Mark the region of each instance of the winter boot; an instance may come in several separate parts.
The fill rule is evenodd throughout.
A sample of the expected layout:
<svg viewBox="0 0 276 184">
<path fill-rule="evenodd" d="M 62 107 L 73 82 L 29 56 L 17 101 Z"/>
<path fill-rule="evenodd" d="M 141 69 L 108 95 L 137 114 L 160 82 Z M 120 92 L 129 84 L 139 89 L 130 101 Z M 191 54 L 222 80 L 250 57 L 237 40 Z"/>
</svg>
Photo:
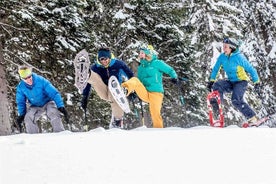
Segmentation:
<svg viewBox="0 0 276 184">
<path fill-rule="evenodd" d="M 123 126 L 123 120 L 121 119 L 116 119 L 114 118 L 112 123 L 112 127 L 110 128 L 122 128 Z"/>
<path fill-rule="evenodd" d="M 249 119 L 248 120 L 248 125 L 251 126 L 255 126 L 255 124 L 256 124 L 258 120 L 256 116 L 254 116 Z"/>
</svg>

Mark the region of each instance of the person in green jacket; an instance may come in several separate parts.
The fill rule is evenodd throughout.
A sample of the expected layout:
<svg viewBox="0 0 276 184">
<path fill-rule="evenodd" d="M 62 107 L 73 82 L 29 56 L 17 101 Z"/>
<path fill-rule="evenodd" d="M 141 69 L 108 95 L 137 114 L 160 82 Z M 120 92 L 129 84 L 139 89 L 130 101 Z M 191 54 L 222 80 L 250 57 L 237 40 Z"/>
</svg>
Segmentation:
<svg viewBox="0 0 276 184">
<path fill-rule="evenodd" d="M 122 83 L 122 87 L 127 88 L 128 92 L 127 96 L 135 91 L 139 98 L 145 102 L 149 103 L 149 108 L 154 128 L 163 128 L 163 120 L 161 116 L 161 111 L 164 93 L 163 83 L 162 81 L 163 73 L 167 74 L 171 77 L 171 81 L 176 84 L 178 82 L 178 78 L 176 73 L 174 69 L 163 61 L 158 59 L 156 52 L 152 46 L 148 45 L 149 46 L 141 48 L 139 56 L 140 64 L 138 70 L 137 77 L 133 77 L 126 82 Z"/>
</svg>

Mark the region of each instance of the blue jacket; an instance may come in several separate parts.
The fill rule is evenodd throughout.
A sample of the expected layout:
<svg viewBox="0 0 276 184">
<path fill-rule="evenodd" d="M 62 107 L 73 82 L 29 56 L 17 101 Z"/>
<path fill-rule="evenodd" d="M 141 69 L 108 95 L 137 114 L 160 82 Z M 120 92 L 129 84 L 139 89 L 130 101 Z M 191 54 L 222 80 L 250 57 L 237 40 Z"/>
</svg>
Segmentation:
<svg viewBox="0 0 276 184">
<path fill-rule="evenodd" d="M 61 96 L 57 89 L 46 79 L 41 76 L 34 73 L 32 75 L 33 84 L 31 86 L 22 80 L 20 82 L 17 87 L 16 92 L 16 101 L 19 115 L 25 115 L 26 113 L 26 105 L 27 99 L 30 104 L 30 106 L 38 107 L 42 107 L 43 106 L 50 101 L 54 101 L 56 104 L 58 109 L 60 107 L 65 107 Z"/>
<path fill-rule="evenodd" d="M 91 66 L 91 70 L 98 74 L 106 85 L 108 85 L 108 81 L 109 79 L 112 75 L 116 76 L 120 84 L 126 79 L 123 78 L 129 79 L 134 76 L 134 75 L 131 69 L 122 61 L 115 58 L 112 58 L 108 66 L 106 67 L 105 67 L 97 62 Z M 88 83 L 86 87 L 83 91 L 83 95 L 86 96 L 88 96 L 91 88 L 91 84 Z"/>
<path fill-rule="evenodd" d="M 228 78 L 231 82 L 235 82 L 244 80 L 248 81 L 249 79 L 247 73 L 249 73 L 251 77 L 253 82 L 256 83 L 260 82 L 258 74 L 256 70 L 249 62 L 243 54 L 241 54 L 239 50 L 237 50 L 229 56 L 223 53 L 219 56 L 212 71 L 210 79 L 211 81 L 215 81 L 219 72 L 222 67 L 226 73 Z"/>
</svg>

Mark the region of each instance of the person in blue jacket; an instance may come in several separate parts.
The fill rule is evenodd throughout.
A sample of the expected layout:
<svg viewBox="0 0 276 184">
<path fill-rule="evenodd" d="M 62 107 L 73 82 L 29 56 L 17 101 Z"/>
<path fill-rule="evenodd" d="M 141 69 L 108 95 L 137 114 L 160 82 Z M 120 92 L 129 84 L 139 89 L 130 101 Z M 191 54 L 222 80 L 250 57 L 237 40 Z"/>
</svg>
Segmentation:
<svg viewBox="0 0 276 184">
<path fill-rule="evenodd" d="M 60 112 L 63 113 L 66 121 L 68 124 L 69 118 L 67 111 L 64 106 L 63 100 L 59 92 L 48 80 L 41 76 L 33 72 L 31 68 L 27 66 L 20 66 L 18 72 L 21 79 L 16 89 L 16 100 L 18 112 L 17 124 L 22 131 L 22 122 L 24 121 L 27 134 L 28 133 L 39 133 L 39 128 L 37 124 L 37 121 L 42 115 L 45 112 L 47 116 L 50 120 L 54 132 L 64 131 L 64 127 L 61 120 Z"/>
<path fill-rule="evenodd" d="M 234 107 L 240 111 L 245 117 L 249 123 L 253 123 L 257 121 L 256 113 L 252 109 L 244 100 L 244 95 L 247 89 L 249 78 L 250 77 L 246 74 L 250 74 L 252 80 L 254 84 L 255 91 L 260 95 L 260 80 L 258 74 L 256 70 L 249 62 L 244 55 L 240 53 L 239 47 L 239 43 L 236 39 L 232 38 L 225 38 L 223 41 L 223 52 L 218 58 L 213 68 L 211 73 L 210 80 L 207 87 L 208 87 L 210 91 L 215 91 L 217 90 L 220 94 L 221 101 L 223 101 L 223 94 L 232 92 L 231 100 Z M 215 81 L 218 75 L 221 68 L 224 70 L 227 75 L 228 79 Z M 218 106 L 216 105 L 216 101 L 210 101 L 214 109 L 217 110 Z"/>
<path fill-rule="evenodd" d="M 86 111 L 88 99 L 91 89 L 91 85 L 93 87 L 100 98 L 106 101 L 110 102 L 111 106 L 112 114 L 111 123 L 112 127 L 109 128 L 117 127 L 121 127 L 123 122 L 123 118 L 124 112 L 115 101 L 112 96 L 108 88 L 108 82 L 109 78 L 113 75 L 117 78 L 120 84 L 124 81 L 130 79 L 134 75 L 132 71 L 125 63 L 125 62 L 114 57 L 109 48 L 99 48 L 98 53 L 95 63 L 91 66 L 90 71 L 90 76 L 87 85 L 83 91 L 82 95 L 83 95 L 81 103 L 82 108 Z"/>
</svg>

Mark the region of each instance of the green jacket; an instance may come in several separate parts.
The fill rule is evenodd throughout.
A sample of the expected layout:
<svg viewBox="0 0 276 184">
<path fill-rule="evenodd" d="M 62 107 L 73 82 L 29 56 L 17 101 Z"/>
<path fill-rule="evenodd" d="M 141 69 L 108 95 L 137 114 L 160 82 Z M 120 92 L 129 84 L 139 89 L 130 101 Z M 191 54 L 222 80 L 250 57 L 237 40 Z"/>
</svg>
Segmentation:
<svg viewBox="0 0 276 184">
<path fill-rule="evenodd" d="M 162 60 L 158 60 L 156 56 L 154 54 L 151 61 L 144 60 L 140 60 L 140 64 L 138 68 L 138 78 L 143 84 L 149 92 L 158 92 L 163 93 L 164 91 L 163 85 L 162 78 L 163 73 L 167 74 L 172 78 L 177 78 L 177 75 L 174 69 L 163 61 Z"/>
</svg>

